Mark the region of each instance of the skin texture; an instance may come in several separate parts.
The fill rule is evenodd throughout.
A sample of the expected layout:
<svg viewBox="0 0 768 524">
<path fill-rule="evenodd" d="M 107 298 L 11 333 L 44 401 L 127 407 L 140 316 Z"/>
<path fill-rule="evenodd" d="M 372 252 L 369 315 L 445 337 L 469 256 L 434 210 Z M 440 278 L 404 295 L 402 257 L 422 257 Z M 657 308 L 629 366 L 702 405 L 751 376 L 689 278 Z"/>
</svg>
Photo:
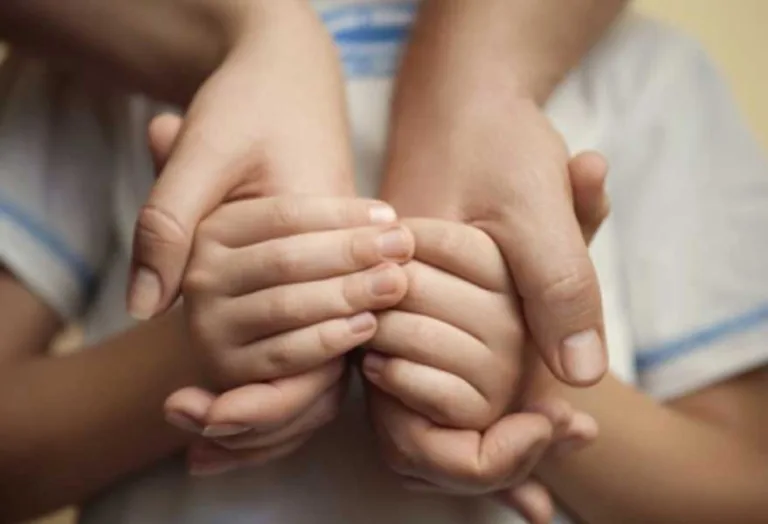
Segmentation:
<svg viewBox="0 0 768 524">
<path fill-rule="evenodd" d="M 197 223 L 223 201 L 238 197 L 297 193 L 350 195 L 352 190 L 340 75 L 333 45 L 307 2 L 298 0 L 143 0 L 130 2 L 30 0 L 9 0 L 0 5 L 0 32 L 7 38 L 69 62 L 83 64 L 151 94 L 189 107 L 188 117 L 159 182 L 138 218 L 129 306 L 136 318 L 148 318 L 170 306 L 177 295 Z M 429 205 L 412 203 L 419 215 L 465 221 L 481 227 L 500 245 L 517 285 L 532 333 L 550 369 L 569 384 L 593 384 L 607 369 L 602 337 L 601 307 L 595 275 L 573 216 L 567 177 L 568 152 L 539 109 L 557 84 L 600 37 L 626 4 L 624 0 L 580 0 L 531 2 L 524 0 L 425 0 L 399 80 L 393 112 L 389 168 L 384 187 L 385 197 L 427 191 L 436 196 Z M 464 146 L 444 155 L 448 142 Z M 315 155 L 324 155 L 327 161 L 318 170 Z M 497 119 L 505 112 L 511 119 Z"/>
<path fill-rule="evenodd" d="M 48 356 L 46 352 L 61 323 L 57 315 L 13 276 L 4 271 L 0 275 L 0 308 L 2 312 L 0 350 L 0 417 L 3 421 L 0 433 L 0 502 L 3 508 L 0 522 L 18 522 L 85 499 L 125 475 L 143 468 L 189 442 L 189 438 L 165 423 L 161 411 L 164 398 L 177 387 L 198 382 L 197 365 L 187 350 L 182 316 L 175 312 L 99 343 L 88 351 L 60 357 Z"/>
<path fill-rule="evenodd" d="M 373 385 L 371 397 L 372 417 L 382 439 L 385 456 L 396 471 L 405 473 L 398 464 L 414 460 L 412 456 L 392 454 L 391 449 L 409 449 L 440 458 L 442 446 L 455 450 L 459 463 L 438 460 L 406 474 L 405 485 L 415 490 L 470 494 L 497 494 L 500 500 L 527 515 L 532 522 L 546 522 L 552 510 L 547 492 L 526 478 L 532 467 L 550 447 L 561 441 L 586 442 L 597 436 L 593 419 L 555 398 L 529 399 L 526 413 L 501 417 L 512 408 L 520 409 L 521 391 L 514 386 L 521 371 L 524 327 L 516 305 L 507 301 L 512 293 L 506 270 L 491 238 L 473 227 L 442 221 L 409 221 L 425 260 L 409 264 L 410 255 L 398 261 L 406 264 L 402 284 L 409 283 L 387 304 L 379 303 L 380 309 L 400 303 L 396 309 L 380 316 L 371 346 L 380 350 L 382 345 L 399 356 L 399 366 L 414 366 L 429 345 L 421 340 L 429 331 L 429 324 L 408 335 L 418 325 L 431 319 L 421 316 L 399 321 L 396 310 L 420 311 L 440 322 L 440 309 L 414 297 L 434 295 L 434 290 L 449 289 L 456 295 L 438 296 L 438 303 L 457 304 L 481 296 L 478 308 L 490 314 L 477 319 L 469 331 L 491 333 L 497 355 L 488 362 L 482 349 L 456 369 L 460 375 L 485 363 L 489 373 L 478 377 L 488 398 L 480 398 L 450 378 L 422 358 L 418 373 L 404 373 L 410 380 L 389 382 L 371 373 L 370 355 L 365 359 L 364 372 Z M 336 245 L 326 232 L 317 243 L 297 227 L 320 228 L 322 223 L 300 219 L 303 210 L 340 199 L 295 198 L 229 204 L 201 224 L 187 278 L 195 284 L 184 293 L 191 312 L 193 331 L 197 318 L 206 330 L 233 335 L 232 323 L 204 304 L 231 301 L 230 313 L 241 308 L 251 331 L 263 323 L 258 310 L 237 298 L 237 288 L 267 279 L 288 283 L 286 268 L 310 268 L 326 257 L 338 257 L 338 253 L 354 253 L 371 263 L 381 260 L 360 248 L 371 242 L 356 243 L 357 249 Z M 334 417 L 342 393 L 320 380 L 318 389 L 299 387 L 308 397 L 289 406 L 263 400 L 276 386 L 284 392 L 295 378 L 280 379 L 268 360 L 250 357 L 249 376 L 243 375 L 243 363 L 229 363 L 233 372 L 222 383 L 237 387 L 216 397 L 214 389 L 189 388 L 178 391 L 165 402 L 168 421 L 205 437 L 189 450 L 190 470 L 196 474 L 212 474 L 260 464 L 296 450 L 314 430 Z M 586 152 L 569 163 L 582 233 L 589 242 L 609 210 L 603 187 L 607 168 L 601 156 Z M 150 134 L 158 163 L 179 124 L 179 117 L 165 116 L 157 118 Z M 205 329 L 195 334 L 214 355 L 213 369 L 237 348 L 230 342 L 205 335 Z M 300 238 L 303 249 L 278 249 L 278 253 L 293 253 L 290 266 L 263 272 L 270 247 L 294 244 Z M 279 360 L 283 372 L 302 373 L 301 358 L 310 353 L 293 349 Z M 434 401 L 448 394 L 466 417 L 453 418 Z M 490 252 L 479 259 L 488 261 L 479 272 L 457 254 Z M 262 236 L 277 215 L 279 228 L 272 227 L 272 235 L 294 233 L 296 237 L 265 241 Z M 432 263 L 458 274 L 454 281 L 441 282 L 440 274 L 429 270 Z M 461 348 L 473 335 L 459 331 L 446 334 Z M 217 245 L 223 240 L 228 248 L 243 249 L 247 256 L 222 255 Z M 424 438 L 436 432 L 435 422 L 452 426 L 433 442 Z M 503 449 L 501 454 L 475 456 L 481 437 L 490 453 Z M 268 356 L 276 340 L 264 339 L 256 343 Z M 403 400 L 415 407 L 434 406 L 424 414 L 400 407 Z M 432 394 L 418 386 L 425 371 Z M 261 224 L 258 229 L 230 227 L 238 223 Z M 294 202 L 287 214 L 273 204 Z M 328 359 L 327 345 L 317 344 L 315 350 Z M 394 215 L 393 210 L 383 213 L 379 202 L 375 215 Z M 428 379 L 437 371 L 441 376 L 437 381 Z M 274 289 L 286 294 L 290 286 Z M 300 314 L 305 323 L 311 320 L 304 312 Z M 323 359 L 314 357 L 308 361 L 317 364 Z M 402 441 L 415 438 L 421 445 Z M 231 279 L 228 275 L 237 275 L 234 289 Z M 337 218 L 324 226 L 339 225 Z M 487 439 L 477 432 L 488 429 Z M 268 381 L 245 384 L 250 379 Z M 432 290 L 418 295 L 415 289 Z M 257 244 L 242 245 L 249 239 Z"/>
<path fill-rule="evenodd" d="M 579 0 L 561 1 L 491 0 L 486 2 L 427 0 L 422 6 L 399 76 L 392 112 L 387 168 L 381 198 L 399 203 L 399 210 L 409 216 L 435 217 L 469 223 L 488 233 L 499 245 L 516 284 L 529 327 L 544 360 L 557 377 L 575 386 L 595 383 L 607 369 L 599 287 L 574 215 L 568 175 L 569 154 L 563 141 L 540 108 L 569 69 L 576 65 L 621 11 L 626 2 L 615 0 Z M 428 193 L 431 199 L 417 198 Z"/>
<path fill-rule="evenodd" d="M 609 376 L 596 387 L 581 391 L 564 388 L 542 372 L 541 386 L 593 415 L 600 426 L 601 438 L 581 453 L 543 461 L 535 471 L 541 480 L 581 521 L 596 524 L 618 522 L 650 522 L 667 523 L 690 522 L 715 523 L 728 521 L 750 523 L 763 522 L 768 508 L 768 485 L 765 480 L 768 469 L 768 419 L 764 408 L 768 385 L 768 372 L 763 368 L 720 383 L 663 405 Z"/>
</svg>

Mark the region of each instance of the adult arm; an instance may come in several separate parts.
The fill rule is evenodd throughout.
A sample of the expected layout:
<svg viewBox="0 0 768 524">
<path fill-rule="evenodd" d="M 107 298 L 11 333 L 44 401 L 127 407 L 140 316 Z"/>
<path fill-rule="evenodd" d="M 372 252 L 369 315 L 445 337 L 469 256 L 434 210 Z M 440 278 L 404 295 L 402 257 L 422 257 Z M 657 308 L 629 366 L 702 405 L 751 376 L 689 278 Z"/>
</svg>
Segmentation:
<svg viewBox="0 0 768 524">
<path fill-rule="evenodd" d="M 627 4 L 622 0 L 573 0 L 563 1 L 491 0 L 486 2 L 428 0 L 423 4 L 400 73 L 394 103 L 387 172 L 383 188 L 384 199 L 403 193 L 412 195 L 410 214 L 463 220 L 486 230 L 501 247 L 521 295 L 529 326 L 548 365 L 557 376 L 572 384 L 590 384 L 606 371 L 600 295 L 593 268 L 573 213 L 566 168 L 569 155 L 563 142 L 540 109 L 567 72 L 577 64 Z M 430 194 L 428 201 L 416 195 Z"/>
<path fill-rule="evenodd" d="M 62 2 L 55 0 L 10 0 L 0 4 L 0 35 L 13 44 L 28 47 L 45 55 L 83 65 L 109 78 L 141 89 L 168 101 L 187 104 L 196 90 L 220 63 L 229 44 L 227 32 L 234 29 L 234 3 L 226 0 L 216 2 L 201 0 L 168 1 L 142 0 L 135 1 L 77 0 Z"/>
<path fill-rule="evenodd" d="M 191 246 L 193 232 L 198 222 L 223 201 L 244 197 L 288 193 L 350 195 L 354 192 L 340 68 L 332 41 L 309 3 L 302 0 L 183 0 L 97 1 L 11 0 L 0 5 L 0 30 L 13 41 L 31 46 L 49 55 L 83 61 L 102 76 L 109 75 L 126 84 L 187 108 L 186 119 L 170 158 L 137 221 L 129 308 L 134 317 L 146 319 L 168 308 L 174 301 Z"/>
</svg>

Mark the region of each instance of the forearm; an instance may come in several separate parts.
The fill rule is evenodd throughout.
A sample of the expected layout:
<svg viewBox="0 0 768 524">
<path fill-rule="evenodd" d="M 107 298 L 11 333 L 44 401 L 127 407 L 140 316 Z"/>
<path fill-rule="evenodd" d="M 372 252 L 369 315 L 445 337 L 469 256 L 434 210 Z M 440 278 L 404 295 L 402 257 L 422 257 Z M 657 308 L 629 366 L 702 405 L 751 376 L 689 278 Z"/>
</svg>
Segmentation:
<svg viewBox="0 0 768 524">
<path fill-rule="evenodd" d="M 500 89 L 521 97 L 544 102 L 571 68 L 575 66 L 601 37 L 629 0 L 490 0 L 479 2 L 468 0 L 426 0 L 421 9 L 404 62 L 399 81 L 401 86 L 416 87 L 424 82 L 450 89 L 472 90 L 480 94 Z M 404 97 L 410 89 L 402 88 L 399 92 Z"/>
<path fill-rule="evenodd" d="M 577 64 L 621 12 L 628 0 L 490 0 L 481 2 L 468 0 L 426 0 L 422 5 L 398 76 L 391 114 L 386 173 L 381 192 L 386 196 L 405 179 L 413 193 L 432 189 L 417 184 L 430 184 L 434 177 L 450 187 L 449 174 L 463 177 L 483 173 L 489 164 L 514 161 L 531 165 L 522 154 L 512 155 L 509 144 L 558 144 L 561 138 L 542 123 L 541 106 L 572 67 Z M 551 146 L 546 150 L 526 151 L 526 156 L 542 156 L 559 165 Z M 482 145 L 488 152 L 465 156 L 466 142 L 474 140 L 473 152 Z M 552 177 L 550 167 L 543 181 L 561 184 L 560 179 Z M 526 173 L 514 171 L 515 177 L 523 185 Z M 459 207 L 462 203 L 443 202 L 440 207 Z M 526 186 L 520 186 L 521 201 L 526 201 Z M 539 186 L 539 195 L 556 192 Z M 513 156 L 506 158 L 495 151 L 503 151 Z M 431 203 L 422 203 L 420 212 Z"/>
<path fill-rule="evenodd" d="M 105 78 L 114 78 L 172 102 L 185 103 L 208 75 L 220 64 L 227 47 L 228 24 L 234 24 L 226 7 L 233 3 L 228 1 L 176 0 L 6 0 L 0 3 L 0 36 L 12 43 L 31 48 L 47 56 L 83 64 L 98 72 Z"/>
<path fill-rule="evenodd" d="M 610 376 L 597 386 L 583 391 L 557 386 L 560 393 L 576 407 L 593 415 L 601 426 L 598 441 L 584 451 L 562 458 L 547 460 L 538 471 L 540 477 L 561 501 L 585 522 L 592 524 L 623 522 L 680 523 L 763 522 L 768 511 L 768 455 L 746 441 L 715 426 L 659 404 Z"/>
<path fill-rule="evenodd" d="M 149 322 L 87 350 L 70 356 L 58 358 L 37 357 L 6 366 L 0 375 L 0 445 L 0 504 L 4 521 L 14 521 L 64 505 L 79 502 L 126 474 L 138 470 L 180 448 L 188 438 L 172 429 L 163 421 L 162 408 L 164 398 L 176 388 L 196 382 L 196 368 L 186 347 L 180 318 L 173 313 L 154 321 Z"/>
</svg>

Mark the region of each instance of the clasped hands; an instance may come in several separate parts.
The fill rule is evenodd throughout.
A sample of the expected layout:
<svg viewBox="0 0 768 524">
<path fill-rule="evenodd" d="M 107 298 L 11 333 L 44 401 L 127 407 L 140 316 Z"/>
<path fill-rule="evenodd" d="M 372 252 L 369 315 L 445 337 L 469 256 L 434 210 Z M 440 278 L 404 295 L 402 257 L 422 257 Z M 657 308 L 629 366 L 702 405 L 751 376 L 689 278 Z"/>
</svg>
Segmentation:
<svg viewBox="0 0 768 524">
<path fill-rule="evenodd" d="M 347 197 L 278 196 L 237 200 L 220 206 L 198 225 L 182 288 L 190 343 L 201 363 L 205 387 L 190 387 L 174 393 L 166 403 L 167 420 L 202 437 L 189 447 L 189 467 L 196 474 L 213 474 L 262 463 L 292 453 L 337 415 L 352 371 L 349 356 L 355 348 L 364 348 L 358 369 L 365 379 L 370 415 L 384 459 L 409 489 L 460 495 L 495 495 L 534 521 L 546 521 L 552 508 L 545 490 L 528 477 L 543 456 L 586 444 L 596 436 L 596 422 L 560 399 L 549 397 L 538 376 L 548 374 L 531 342 L 505 261 L 491 237 L 472 225 L 427 218 L 398 219 L 395 208 L 383 202 Z M 606 206 L 603 188 L 606 167 L 597 154 L 584 154 L 569 163 L 575 210 L 587 242 L 605 216 Z"/>
</svg>

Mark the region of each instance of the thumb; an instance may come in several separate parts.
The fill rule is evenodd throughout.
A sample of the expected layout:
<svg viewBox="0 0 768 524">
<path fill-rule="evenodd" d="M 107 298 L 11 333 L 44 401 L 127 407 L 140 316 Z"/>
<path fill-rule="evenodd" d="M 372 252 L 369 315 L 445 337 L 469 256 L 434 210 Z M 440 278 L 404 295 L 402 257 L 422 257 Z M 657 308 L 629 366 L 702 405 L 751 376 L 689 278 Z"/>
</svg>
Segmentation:
<svg viewBox="0 0 768 524">
<path fill-rule="evenodd" d="M 148 127 L 148 143 L 156 174 L 161 173 L 170 157 L 172 150 L 182 126 L 183 122 L 182 117 L 171 113 L 164 113 L 153 118 Z"/>
<path fill-rule="evenodd" d="M 138 216 L 134 232 L 133 253 L 128 299 L 128 310 L 135 319 L 147 319 L 167 309 L 175 300 L 191 249 L 196 226 L 206 215 L 236 189 L 244 174 L 255 169 L 257 163 L 251 149 L 251 134 L 246 131 L 242 122 L 240 128 L 228 124 L 233 119 L 231 108 L 220 108 L 215 97 L 204 97 L 192 105 L 185 120 L 165 115 L 153 121 L 150 127 L 150 145 L 156 167 L 162 167 L 159 177 Z"/>
<path fill-rule="evenodd" d="M 569 163 L 568 167 L 574 202 L 574 210 L 586 243 L 590 243 L 602 223 L 608 216 L 610 209 L 610 202 L 605 189 L 605 182 L 608 170 L 607 164 L 603 156 L 595 152 L 584 152 L 574 157 Z"/>
</svg>

